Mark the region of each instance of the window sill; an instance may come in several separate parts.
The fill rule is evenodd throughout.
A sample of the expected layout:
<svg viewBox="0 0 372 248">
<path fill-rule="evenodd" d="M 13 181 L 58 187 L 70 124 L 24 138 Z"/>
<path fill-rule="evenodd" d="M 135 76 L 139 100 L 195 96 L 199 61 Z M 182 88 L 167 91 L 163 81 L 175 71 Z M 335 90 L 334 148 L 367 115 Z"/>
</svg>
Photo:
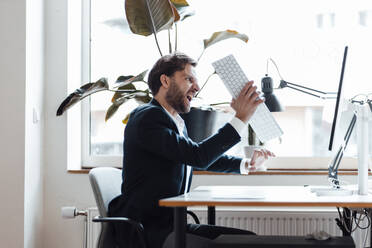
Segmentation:
<svg viewBox="0 0 372 248">
<path fill-rule="evenodd" d="M 300 169 L 268 169 L 267 171 L 259 172 L 253 172 L 248 175 L 328 175 L 328 171 L 327 169 L 321 170 L 312 170 L 306 169 L 308 170 Z M 211 172 L 203 171 L 194 171 L 193 174 L 196 175 L 236 175 L 238 174 L 224 173 Z M 353 169 L 343 169 L 338 171 L 339 176 L 340 175 L 357 175 L 357 170 Z M 73 174 L 88 174 L 91 169 L 87 168 L 85 169 L 69 170 L 66 172 Z M 372 175 L 371 171 L 369 171 L 369 175 Z"/>
</svg>

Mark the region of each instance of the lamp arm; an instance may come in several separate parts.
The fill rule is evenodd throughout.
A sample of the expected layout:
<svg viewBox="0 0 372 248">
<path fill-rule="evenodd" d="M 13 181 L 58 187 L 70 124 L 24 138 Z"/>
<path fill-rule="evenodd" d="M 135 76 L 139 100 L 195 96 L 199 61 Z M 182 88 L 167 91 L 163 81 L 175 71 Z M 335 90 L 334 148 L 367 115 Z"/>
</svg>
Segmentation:
<svg viewBox="0 0 372 248">
<path fill-rule="evenodd" d="M 341 144 L 339 149 L 336 155 L 333 159 L 331 163 L 328 168 L 328 177 L 331 182 L 332 186 L 335 188 L 340 188 L 339 184 L 338 175 L 338 168 L 344 153 L 349 141 L 356 122 L 357 117 L 355 113 L 352 119 L 347 130 L 344 138 L 344 142 Z"/>
<path fill-rule="evenodd" d="M 328 97 L 325 95 L 333 95 L 337 93 L 333 92 L 325 92 L 314 89 L 296 84 L 281 80 L 280 83 L 279 88 L 283 88 L 287 87 L 304 93 L 320 98 L 324 99 L 335 98 L 334 96 L 328 96 Z M 317 93 L 319 93 L 324 95 L 326 96 L 323 96 L 316 94 Z M 314 91 L 315 93 L 313 93 Z M 302 89 L 299 89 L 300 88 Z"/>
<path fill-rule="evenodd" d="M 321 96 L 317 95 L 310 92 L 309 92 L 299 89 L 296 88 L 291 86 L 287 86 L 285 87 L 290 88 L 304 93 L 320 98 L 324 98 Z"/>
</svg>

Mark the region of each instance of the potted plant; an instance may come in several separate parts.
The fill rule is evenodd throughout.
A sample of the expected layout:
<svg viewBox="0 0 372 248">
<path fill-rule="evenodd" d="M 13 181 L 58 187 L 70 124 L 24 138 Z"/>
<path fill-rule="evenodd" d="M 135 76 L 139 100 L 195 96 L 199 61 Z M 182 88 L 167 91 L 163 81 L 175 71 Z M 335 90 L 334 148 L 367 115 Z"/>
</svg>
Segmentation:
<svg viewBox="0 0 372 248">
<path fill-rule="evenodd" d="M 177 50 L 178 39 L 177 32 L 179 23 L 195 14 L 186 0 L 125 0 L 126 21 L 128 22 L 131 32 L 138 35 L 147 36 L 153 35 L 159 52 L 159 56 L 164 55 L 161 49 L 156 35 L 160 32 L 168 32 L 168 40 L 169 54 Z M 148 71 L 146 68 L 141 74 L 133 75 L 119 76 L 116 81 L 111 86 L 105 76 L 96 81 L 85 84 L 70 94 L 60 105 L 57 111 L 57 116 L 61 115 L 72 106 L 86 97 L 101 91 L 114 91 L 111 101 L 111 106 L 107 109 L 105 119 L 106 121 L 112 117 L 120 107 L 124 105 L 128 100 L 133 99 L 140 103 L 147 103 L 152 99 L 152 95 L 149 89 L 141 89 L 135 84 L 138 82 L 145 82 L 145 77 Z M 214 120 L 216 113 L 209 108 L 204 110 L 193 108 L 189 115 L 184 115 L 189 132 L 193 138 L 193 128 L 191 124 L 195 119 L 194 115 L 198 117 L 197 123 L 205 127 L 210 127 Z M 204 46 L 198 58 L 198 62 L 207 48 L 221 41 L 232 38 L 236 38 L 248 43 L 248 36 L 233 30 L 226 30 L 213 33 L 208 39 L 204 39 Z M 208 80 L 216 72 L 213 72 L 202 86 L 202 90 Z M 175 40 L 171 42 L 171 32 L 174 32 Z M 202 136 L 210 135 L 210 131 L 207 130 Z M 125 124 L 129 116 L 126 116 L 123 121 Z M 194 138 L 199 141 L 201 136 L 198 138 Z"/>
</svg>

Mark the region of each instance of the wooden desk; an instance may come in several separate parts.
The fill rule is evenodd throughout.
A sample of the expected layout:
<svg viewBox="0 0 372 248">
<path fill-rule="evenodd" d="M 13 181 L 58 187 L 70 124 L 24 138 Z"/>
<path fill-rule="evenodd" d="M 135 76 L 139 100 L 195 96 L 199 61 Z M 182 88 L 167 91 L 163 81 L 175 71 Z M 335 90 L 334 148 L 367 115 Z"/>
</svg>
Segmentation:
<svg viewBox="0 0 372 248">
<path fill-rule="evenodd" d="M 351 196 L 323 196 L 319 197 L 310 192 L 310 188 L 301 186 L 201 186 L 186 194 L 160 200 L 159 205 L 161 206 L 174 208 L 174 215 L 175 247 L 180 248 L 185 248 L 186 218 L 186 208 L 189 206 L 208 206 L 208 222 L 214 225 L 215 211 L 215 206 L 246 206 L 285 207 L 336 207 L 359 208 L 368 208 L 372 209 L 372 195 L 363 196 L 355 194 Z"/>
</svg>

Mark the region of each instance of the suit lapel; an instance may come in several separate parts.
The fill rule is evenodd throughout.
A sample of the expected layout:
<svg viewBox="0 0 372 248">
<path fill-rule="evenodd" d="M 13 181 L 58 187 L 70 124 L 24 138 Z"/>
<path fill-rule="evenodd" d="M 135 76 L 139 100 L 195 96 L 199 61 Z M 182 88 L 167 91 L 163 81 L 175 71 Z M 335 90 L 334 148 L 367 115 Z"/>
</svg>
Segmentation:
<svg viewBox="0 0 372 248">
<path fill-rule="evenodd" d="M 182 194 L 185 192 L 186 180 L 188 180 L 188 185 L 187 192 L 189 191 L 191 184 L 192 178 L 192 174 L 193 170 L 191 166 L 190 176 L 187 178 L 187 165 L 184 164 L 183 167 L 183 177 L 180 194 Z M 165 112 L 165 111 L 158 101 L 157 100 L 153 98 L 150 103 L 151 104 L 157 106 L 159 106 L 164 112 L 164 113 L 169 119 L 172 124 L 174 130 L 178 132 L 178 130 L 177 126 L 174 122 L 169 116 L 169 114 Z M 183 134 L 185 138 L 188 138 L 188 134 L 187 132 L 186 125 L 183 130 Z"/>
<path fill-rule="evenodd" d="M 160 108 L 163 112 L 164 114 L 167 118 L 169 122 L 172 126 L 172 129 L 176 131 L 177 133 L 178 131 L 178 129 L 176 125 L 169 115 L 166 111 L 160 104 L 157 100 L 153 98 L 150 102 L 151 105 L 154 105 L 160 107 Z"/>
</svg>

